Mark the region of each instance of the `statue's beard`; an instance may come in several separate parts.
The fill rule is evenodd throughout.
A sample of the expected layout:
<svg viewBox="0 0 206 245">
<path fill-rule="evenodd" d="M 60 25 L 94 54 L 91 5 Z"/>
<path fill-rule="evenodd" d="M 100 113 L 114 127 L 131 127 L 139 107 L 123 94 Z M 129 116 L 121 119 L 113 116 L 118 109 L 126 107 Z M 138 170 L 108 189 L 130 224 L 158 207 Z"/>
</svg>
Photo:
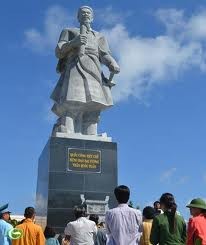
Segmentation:
<svg viewBox="0 0 206 245">
<path fill-rule="evenodd" d="M 85 25 L 87 29 L 87 31 L 90 31 L 91 29 L 91 23 L 89 19 L 87 19 L 81 23 L 81 25 Z"/>
</svg>

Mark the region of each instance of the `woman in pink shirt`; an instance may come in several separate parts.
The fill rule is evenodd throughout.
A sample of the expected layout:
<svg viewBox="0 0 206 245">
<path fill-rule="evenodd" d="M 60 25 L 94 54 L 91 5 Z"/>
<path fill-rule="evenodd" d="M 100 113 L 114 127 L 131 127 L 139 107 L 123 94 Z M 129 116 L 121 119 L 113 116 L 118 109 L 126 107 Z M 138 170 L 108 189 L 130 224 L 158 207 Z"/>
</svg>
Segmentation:
<svg viewBox="0 0 206 245">
<path fill-rule="evenodd" d="M 198 244 L 202 245 L 206 245 L 206 203 L 203 199 L 197 198 L 195 199 L 193 199 L 189 205 L 186 206 L 189 208 L 190 208 L 190 214 L 194 217 L 190 218 L 188 225 L 187 237 L 187 241 L 186 245 L 198 245 Z"/>
</svg>

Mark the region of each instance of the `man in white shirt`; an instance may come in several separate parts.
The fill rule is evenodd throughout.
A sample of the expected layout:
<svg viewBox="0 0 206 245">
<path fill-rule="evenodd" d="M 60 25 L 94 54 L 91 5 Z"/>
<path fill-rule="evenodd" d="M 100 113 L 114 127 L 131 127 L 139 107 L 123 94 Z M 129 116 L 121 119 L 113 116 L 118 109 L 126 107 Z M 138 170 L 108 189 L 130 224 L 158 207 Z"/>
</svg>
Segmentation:
<svg viewBox="0 0 206 245">
<path fill-rule="evenodd" d="M 130 191 L 128 187 L 123 185 L 116 187 L 114 191 L 115 196 L 119 204 L 116 208 L 109 210 L 106 214 L 105 221 L 107 229 L 107 233 L 108 237 L 107 245 L 134 245 L 139 244 L 142 230 L 142 215 L 140 210 L 137 210 L 133 208 L 130 208 L 127 203 L 129 199 L 130 195 Z"/>
<path fill-rule="evenodd" d="M 87 219 L 85 216 L 85 208 L 80 206 L 76 206 L 74 209 L 74 213 L 76 218 L 76 220 L 72 222 L 69 222 L 66 227 L 64 232 L 66 236 L 67 239 L 70 240 L 70 245 L 94 245 L 94 235 L 98 234 L 97 233 L 97 228 L 95 222 L 92 221 Z"/>
</svg>

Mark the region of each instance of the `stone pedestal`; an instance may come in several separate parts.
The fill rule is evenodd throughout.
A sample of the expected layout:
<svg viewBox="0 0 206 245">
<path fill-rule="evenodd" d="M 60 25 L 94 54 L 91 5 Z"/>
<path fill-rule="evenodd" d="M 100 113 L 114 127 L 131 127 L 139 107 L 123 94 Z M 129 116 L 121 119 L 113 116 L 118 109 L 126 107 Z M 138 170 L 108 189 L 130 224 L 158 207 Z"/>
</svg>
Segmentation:
<svg viewBox="0 0 206 245">
<path fill-rule="evenodd" d="M 36 201 L 36 216 L 37 222 L 44 226 L 47 224 L 53 226 L 57 232 L 62 232 L 68 222 L 74 220 L 73 211 L 73 206 L 82 204 L 82 196 L 84 196 L 86 204 L 88 200 L 92 200 L 97 203 L 103 203 L 106 199 L 108 202 L 108 207 L 113 208 L 116 204 L 115 198 L 113 192 L 114 189 L 117 185 L 117 144 L 112 142 L 108 142 L 88 140 L 51 137 L 45 147 L 39 159 Z"/>
</svg>

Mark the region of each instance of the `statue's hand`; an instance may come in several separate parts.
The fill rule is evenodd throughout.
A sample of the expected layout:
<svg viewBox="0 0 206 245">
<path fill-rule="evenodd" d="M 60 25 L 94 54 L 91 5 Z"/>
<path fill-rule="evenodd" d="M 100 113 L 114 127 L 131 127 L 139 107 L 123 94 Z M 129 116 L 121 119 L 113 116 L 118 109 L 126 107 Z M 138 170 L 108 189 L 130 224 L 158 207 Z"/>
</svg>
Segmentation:
<svg viewBox="0 0 206 245">
<path fill-rule="evenodd" d="M 110 72 L 115 73 L 116 74 L 120 72 L 120 67 L 115 63 L 116 64 L 112 63 L 111 63 L 109 67 Z"/>
<path fill-rule="evenodd" d="M 86 45 L 87 43 L 87 36 L 85 35 L 81 34 L 79 35 L 72 40 L 72 46 L 75 47 L 79 47 L 83 45 Z"/>
</svg>

